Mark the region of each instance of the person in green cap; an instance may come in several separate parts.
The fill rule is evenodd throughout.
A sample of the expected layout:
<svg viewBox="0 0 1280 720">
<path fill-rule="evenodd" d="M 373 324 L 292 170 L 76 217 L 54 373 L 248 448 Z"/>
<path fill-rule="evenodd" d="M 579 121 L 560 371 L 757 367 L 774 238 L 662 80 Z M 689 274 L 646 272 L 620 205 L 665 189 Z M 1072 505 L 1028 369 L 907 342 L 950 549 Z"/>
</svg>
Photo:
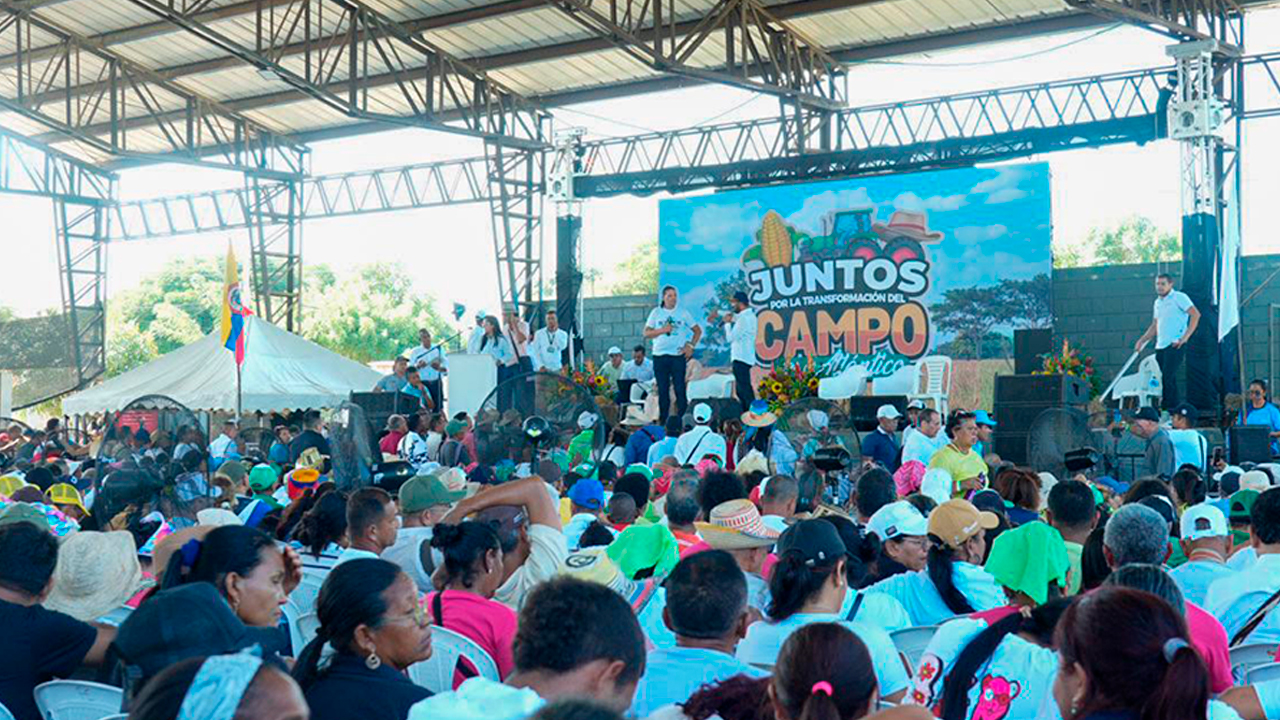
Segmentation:
<svg viewBox="0 0 1280 720">
<path fill-rule="evenodd" d="M 993 543 L 985 568 L 1003 588 L 1012 606 L 1034 607 L 1063 596 L 1068 585 L 1069 560 L 1063 538 L 1058 530 L 1043 522 L 1032 522 L 1001 533 Z"/>
<path fill-rule="evenodd" d="M 439 523 L 452 506 L 466 495 L 466 490 L 450 491 L 438 476 L 432 475 L 417 475 L 403 484 L 398 492 L 398 507 L 402 522 L 394 544 L 382 552 L 381 557 L 399 565 L 416 584 L 420 592 L 432 592 L 434 588 L 430 578 L 437 566 L 430 546 L 434 526 Z"/>
<path fill-rule="evenodd" d="M 1237 571 L 1244 570 L 1252 566 L 1257 556 L 1250 540 L 1251 512 L 1259 493 L 1255 490 L 1244 489 L 1233 493 L 1228 500 L 1228 520 L 1231 527 L 1232 546 L 1228 562 L 1228 566 Z"/>
<path fill-rule="evenodd" d="M 444 467 L 465 467 L 471 464 L 472 459 L 464 441 L 468 428 L 467 424 L 460 420 L 451 420 L 445 427 L 445 435 L 447 439 L 441 445 L 439 456 L 439 462 Z"/>
<path fill-rule="evenodd" d="M 277 509 L 281 507 L 280 503 L 274 498 L 273 493 L 276 488 L 279 478 L 274 468 L 267 464 L 258 464 L 251 469 L 248 474 L 248 481 L 249 487 L 253 494 L 251 499 L 260 500 L 273 509 Z"/>
</svg>

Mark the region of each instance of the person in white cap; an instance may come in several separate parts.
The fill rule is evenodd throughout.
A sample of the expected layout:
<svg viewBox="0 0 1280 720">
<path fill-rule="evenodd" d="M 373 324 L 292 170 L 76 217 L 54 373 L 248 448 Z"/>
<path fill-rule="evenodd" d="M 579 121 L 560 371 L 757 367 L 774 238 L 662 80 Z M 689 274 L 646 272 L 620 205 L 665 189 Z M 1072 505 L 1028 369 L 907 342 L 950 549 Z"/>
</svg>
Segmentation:
<svg viewBox="0 0 1280 720">
<path fill-rule="evenodd" d="M 878 423 L 877 428 L 862 439 L 861 452 L 864 459 L 873 461 L 882 466 L 891 473 L 897 470 L 899 447 L 896 434 L 898 422 L 902 415 L 894 405 L 886 404 L 879 407 L 876 415 Z"/>
<path fill-rule="evenodd" d="M 1169 571 L 1188 602 L 1203 606 L 1210 586 L 1214 581 L 1233 572 L 1226 564 L 1226 557 L 1231 544 L 1231 531 L 1225 515 L 1218 507 L 1202 502 L 1189 508 L 1183 514 L 1180 523 L 1182 548 L 1187 557 L 1185 563 Z"/>
<path fill-rule="evenodd" d="M 607 397 L 616 397 L 618 390 L 618 383 L 623 369 L 623 354 L 621 348 L 617 346 L 612 346 L 607 350 L 608 361 L 601 366 L 598 372 L 607 382 Z"/>
<path fill-rule="evenodd" d="M 695 427 L 679 436 L 674 453 L 679 465 L 695 465 L 708 455 L 714 455 L 722 464 L 726 461 L 727 445 L 725 439 L 709 426 L 713 417 L 712 407 L 705 403 L 697 403 L 693 408 L 692 413 Z"/>
<path fill-rule="evenodd" d="M 907 406 L 907 426 L 903 431 L 903 443 L 904 447 L 910 437 L 917 431 L 920 412 L 926 408 L 925 403 L 921 400 L 916 399 L 909 402 Z"/>
<path fill-rule="evenodd" d="M 927 521 L 917 508 L 907 501 L 897 501 L 884 506 L 869 518 L 866 527 L 867 532 L 873 533 L 879 538 L 884 555 L 910 572 L 926 568 L 928 554 Z"/>
</svg>

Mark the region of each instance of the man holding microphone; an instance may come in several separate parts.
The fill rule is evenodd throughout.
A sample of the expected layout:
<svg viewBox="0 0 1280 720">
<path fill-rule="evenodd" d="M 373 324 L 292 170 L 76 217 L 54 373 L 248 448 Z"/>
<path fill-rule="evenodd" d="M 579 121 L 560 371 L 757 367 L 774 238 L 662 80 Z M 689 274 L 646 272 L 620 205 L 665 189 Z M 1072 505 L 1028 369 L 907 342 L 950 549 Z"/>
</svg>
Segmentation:
<svg viewBox="0 0 1280 720">
<path fill-rule="evenodd" d="M 731 301 L 733 312 L 725 315 L 723 319 L 726 336 L 731 348 L 731 361 L 735 385 L 736 395 L 742 406 L 742 412 L 746 412 L 755 398 L 752 385 L 751 370 L 756 364 L 755 346 L 758 323 L 756 313 L 749 303 L 746 293 L 742 291 L 735 291 Z M 719 310 L 714 310 L 707 321 L 714 323 L 719 316 Z"/>
</svg>

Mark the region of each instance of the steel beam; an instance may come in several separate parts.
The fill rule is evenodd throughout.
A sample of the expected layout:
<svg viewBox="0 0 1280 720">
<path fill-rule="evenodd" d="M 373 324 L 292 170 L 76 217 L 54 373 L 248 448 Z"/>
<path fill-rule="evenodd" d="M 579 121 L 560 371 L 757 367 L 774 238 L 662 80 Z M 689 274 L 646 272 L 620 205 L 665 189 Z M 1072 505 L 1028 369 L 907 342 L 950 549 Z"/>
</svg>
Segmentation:
<svg viewBox="0 0 1280 720">
<path fill-rule="evenodd" d="M 100 203 L 85 204 L 63 197 L 56 197 L 53 202 L 63 309 L 73 353 L 76 389 L 106 372 L 105 336 L 106 264 L 106 238 L 107 212 Z"/>
<path fill-rule="evenodd" d="M 269 322 L 292 332 L 301 332 L 302 298 L 302 257 L 301 190 L 299 181 L 265 181 L 255 178 L 246 178 L 246 199 L 245 214 L 249 225 L 253 285 L 258 314 Z"/>
<path fill-rule="evenodd" d="M 299 220 L 306 220 L 479 202 L 490 199 L 485 158 L 477 157 L 369 171 L 307 177 L 299 182 L 301 202 L 297 214 Z M 111 241 L 128 241 L 216 232 L 236 231 L 250 227 L 247 210 L 252 203 L 246 187 L 117 203 L 111 206 Z M 288 195 L 268 194 L 257 215 L 270 219 L 289 218 Z"/>
<path fill-rule="evenodd" d="M 111 205 L 114 195 L 114 175 L 23 137 L 0 128 L 0 193 L 6 193 L 56 198 L 83 205 Z"/>
<path fill-rule="evenodd" d="M 468 65 L 407 32 L 398 23 L 353 0 L 296 0 L 254 9 L 254 45 L 243 44 L 197 18 L 199 14 L 231 3 L 227 0 L 129 0 L 254 66 L 272 73 L 302 92 L 352 117 L 466 134 L 525 148 L 544 148 L 547 116 L 543 110 Z M 371 76 L 388 76 L 401 93 L 397 98 L 404 109 L 384 106 L 369 93 Z M 300 60 L 281 61 L 290 48 L 303 48 Z M 443 119 L 449 112 L 457 113 L 453 122 Z"/>
<path fill-rule="evenodd" d="M 163 157 L 164 161 L 197 163 L 257 173 L 290 176 L 305 172 L 305 149 L 279 134 L 210 100 L 173 85 L 145 68 L 92 45 L 86 39 L 14 7 L 12 0 L 0 0 L 0 42 L 14 45 L 18 62 L 0 70 L 0 84 L 11 90 L 0 95 L 0 107 L 52 129 L 57 137 L 74 140 L 111 155 L 149 159 Z M 23 47 L 56 45 L 58 51 L 39 60 L 26 57 Z M 196 150 L 203 145 L 217 146 L 221 150 L 210 158 Z M 154 128 L 136 137 L 130 130 L 141 123 Z M 94 91 L 85 93 L 72 90 L 88 84 Z M 147 145 L 156 141 L 164 147 L 158 150 Z"/>
<path fill-rule="evenodd" d="M 1237 55 L 1242 48 L 1244 40 L 1242 19 L 1244 11 L 1236 0 L 1066 0 L 1068 5 L 1111 19 L 1144 27 L 1180 40 L 1217 40 Z"/>
<path fill-rule="evenodd" d="M 499 297 L 504 306 L 515 306 L 519 314 L 527 317 L 534 307 L 542 301 L 542 247 L 541 226 L 545 155 L 539 151 L 516 150 L 493 142 L 486 144 L 486 161 L 489 197 L 498 274 Z"/>
<path fill-rule="evenodd" d="M 608 40 L 634 58 L 656 69 L 780 96 L 803 107 L 826 111 L 845 106 L 844 67 L 817 43 L 774 16 L 757 0 L 721 0 L 686 33 L 681 35 L 674 0 L 609 0 L 601 5 L 590 0 L 553 0 L 553 4 L 599 37 Z M 692 62 L 710 37 L 723 35 L 722 52 L 711 65 Z"/>
</svg>

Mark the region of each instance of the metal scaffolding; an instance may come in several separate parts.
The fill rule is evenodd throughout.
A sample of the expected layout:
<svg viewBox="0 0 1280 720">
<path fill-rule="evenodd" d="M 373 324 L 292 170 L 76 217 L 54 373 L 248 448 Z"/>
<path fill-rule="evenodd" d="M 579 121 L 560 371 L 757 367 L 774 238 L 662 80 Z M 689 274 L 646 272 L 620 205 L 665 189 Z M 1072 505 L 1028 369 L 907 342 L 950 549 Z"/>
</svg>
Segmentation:
<svg viewBox="0 0 1280 720">
<path fill-rule="evenodd" d="M 544 182 L 544 156 L 542 152 L 512 148 L 496 142 L 487 142 L 486 157 L 489 198 L 498 275 L 499 298 L 503 304 L 515 307 L 521 315 L 529 316 L 542 299 L 542 189 Z"/>
<path fill-rule="evenodd" d="M 300 332 L 302 317 L 302 226 L 300 218 L 301 198 L 300 182 L 294 180 L 274 181 L 247 176 L 244 213 L 248 223 L 254 296 L 258 314 L 266 320 L 291 332 Z"/>
<path fill-rule="evenodd" d="M 71 341 L 76 385 L 80 387 L 104 373 L 106 368 L 105 336 L 106 260 L 106 211 L 101 203 L 83 201 L 63 196 L 54 196 L 53 204 L 64 316 Z"/>
</svg>

